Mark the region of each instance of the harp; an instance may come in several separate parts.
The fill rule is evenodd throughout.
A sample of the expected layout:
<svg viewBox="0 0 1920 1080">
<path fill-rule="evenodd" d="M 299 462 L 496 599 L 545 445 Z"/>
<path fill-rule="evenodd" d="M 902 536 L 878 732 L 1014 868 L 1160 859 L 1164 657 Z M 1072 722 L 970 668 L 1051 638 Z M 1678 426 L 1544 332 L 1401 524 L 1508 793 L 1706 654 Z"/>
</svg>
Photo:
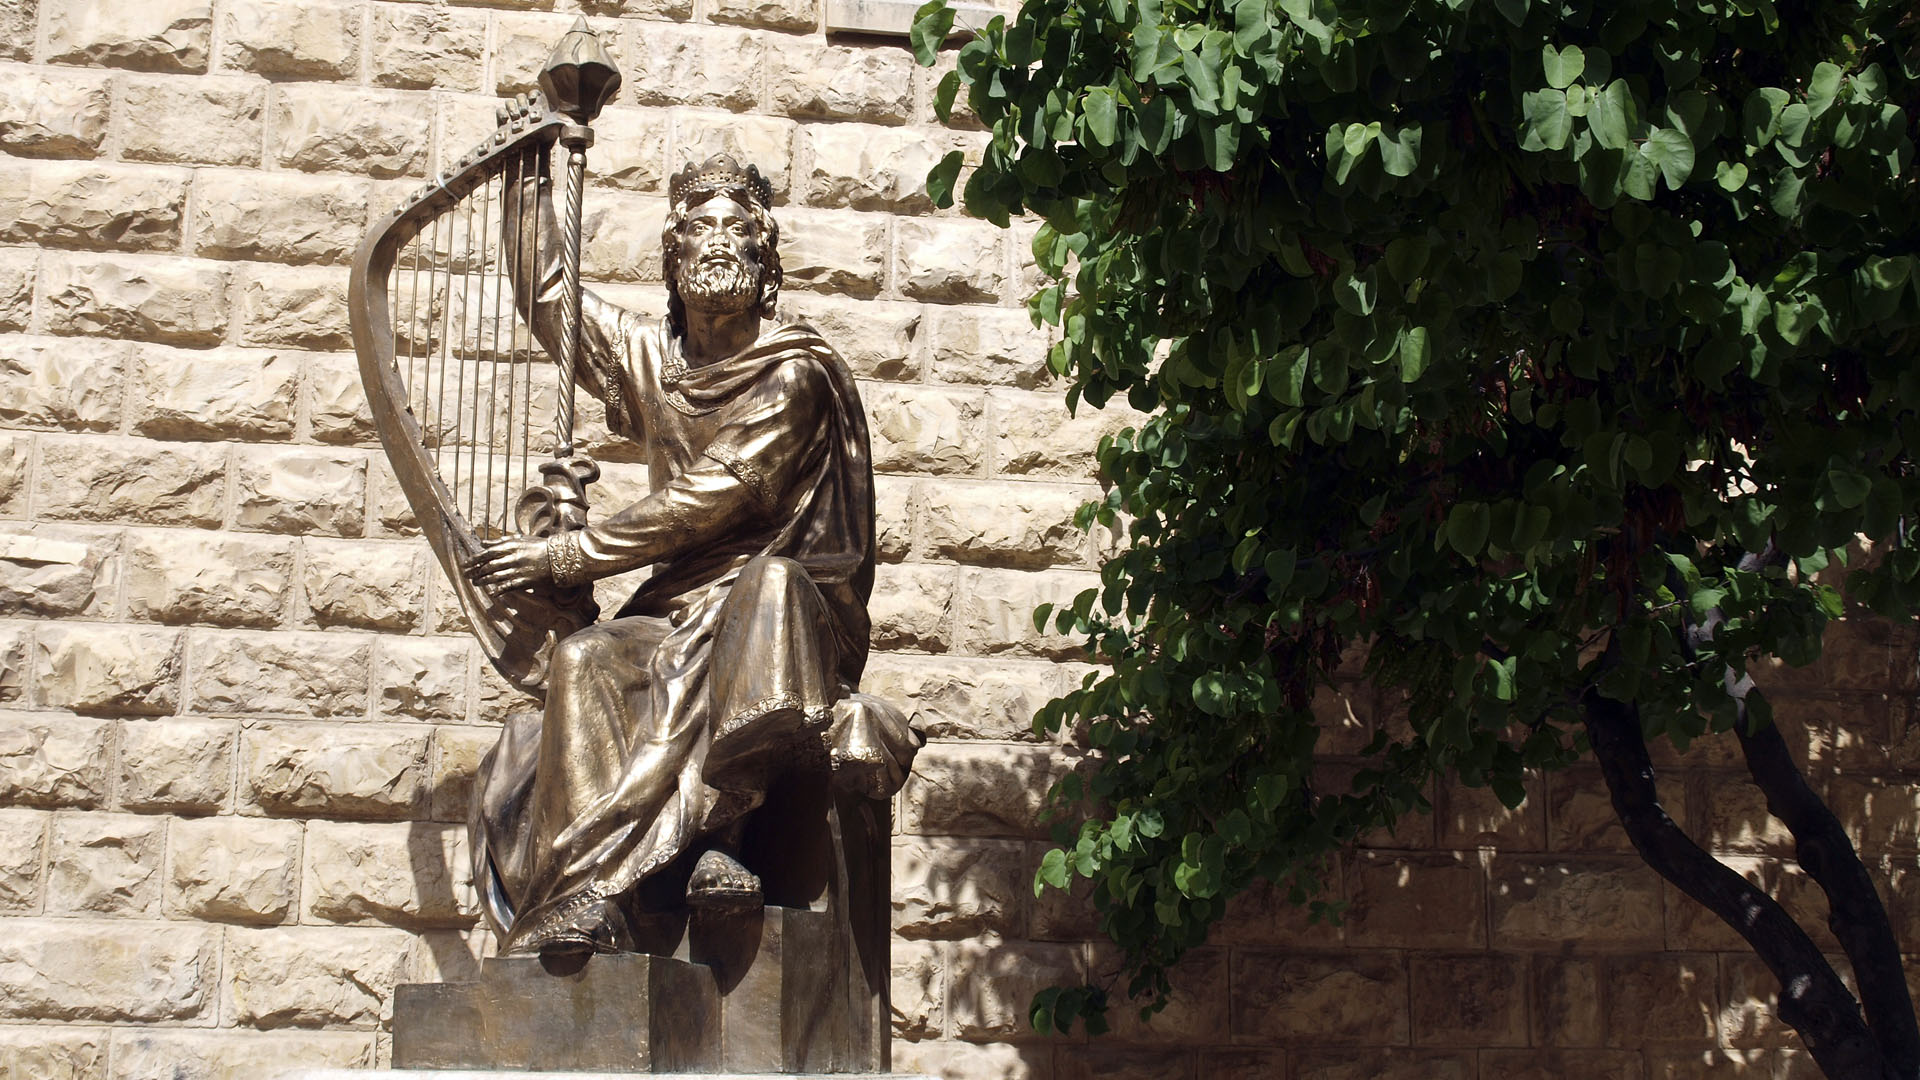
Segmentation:
<svg viewBox="0 0 1920 1080">
<path fill-rule="evenodd" d="M 553 645 L 599 615 L 588 587 L 494 593 L 475 587 L 462 568 L 486 540 L 512 534 L 540 537 L 586 524 L 585 486 L 598 477 L 598 466 L 573 448 L 575 369 L 579 359 L 581 203 L 586 149 L 593 142 L 592 121 L 618 88 L 621 77 L 583 17 L 560 41 L 539 79 L 544 99 L 502 110 L 499 130 L 371 228 L 354 259 L 349 296 L 351 330 L 375 424 L 396 478 L 488 659 L 505 678 L 524 691 L 540 694 Z M 537 216 L 526 213 L 525 188 L 548 179 L 565 194 L 557 237 L 562 284 L 559 339 L 551 357 L 535 341 L 528 316 L 516 302 L 515 280 L 530 280 L 547 261 Z"/>
</svg>

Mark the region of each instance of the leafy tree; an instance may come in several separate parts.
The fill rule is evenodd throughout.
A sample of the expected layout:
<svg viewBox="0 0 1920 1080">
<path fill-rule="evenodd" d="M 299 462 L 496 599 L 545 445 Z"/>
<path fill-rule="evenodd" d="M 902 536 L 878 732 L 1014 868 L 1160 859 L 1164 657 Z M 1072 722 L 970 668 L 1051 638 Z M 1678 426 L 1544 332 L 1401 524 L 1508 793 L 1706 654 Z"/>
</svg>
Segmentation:
<svg viewBox="0 0 1920 1080">
<path fill-rule="evenodd" d="M 1034 256 L 1055 279 L 1028 301 L 1034 317 L 1061 329 L 1049 359 L 1075 405 L 1122 397 L 1151 418 L 1099 447 L 1109 491 L 1081 520 L 1125 524 L 1128 545 L 1055 624 L 1084 632 L 1108 669 L 1039 713 L 1041 729 L 1084 723 L 1103 758 L 1088 782 L 1068 776 L 1053 793 L 1066 818 L 1035 886 L 1089 877 L 1105 931 L 1125 949 L 1135 996 L 1163 996 L 1166 967 L 1203 939 L 1230 895 L 1261 878 L 1310 899 L 1332 854 L 1366 831 L 1423 808 L 1422 788 L 1444 774 L 1519 802 L 1523 771 L 1597 758 L 1626 831 L 1651 866 L 1735 927 L 1784 984 L 1779 1009 L 1830 1077 L 1920 1077 L 1920 1040 L 1893 933 L 1870 878 L 1834 815 L 1805 782 L 1746 672 L 1762 656 L 1809 663 L 1846 599 L 1894 618 L 1920 604 L 1920 553 L 1909 528 L 1920 501 L 1915 95 L 1920 83 L 1920 17 L 1902 0 L 1030 0 L 968 41 L 937 91 L 940 109 L 964 99 L 993 137 L 962 189 L 968 212 L 1004 225 L 1021 212 L 1041 218 Z M 1809 875 L 1826 891 L 1860 999 L 1775 901 L 1687 839 L 1656 801 L 1646 739 L 1688 740 L 1731 730 Z M 1405 696 L 1409 735 L 1375 738 L 1351 791 L 1316 791 L 1310 696 L 1356 651 L 1375 685 Z M 1099 1016 L 1103 993 L 1084 987 L 1036 999 L 1041 1028 Z M 921 9 L 913 44 L 929 64 L 954 15 L 938 0 Z M 963 167 L 956 153 L 929 175 L 930 192 L 949 204 Z M 1872 558 L 1847 561 L 1856 536 L 1870 538 Z"/>
</svg>

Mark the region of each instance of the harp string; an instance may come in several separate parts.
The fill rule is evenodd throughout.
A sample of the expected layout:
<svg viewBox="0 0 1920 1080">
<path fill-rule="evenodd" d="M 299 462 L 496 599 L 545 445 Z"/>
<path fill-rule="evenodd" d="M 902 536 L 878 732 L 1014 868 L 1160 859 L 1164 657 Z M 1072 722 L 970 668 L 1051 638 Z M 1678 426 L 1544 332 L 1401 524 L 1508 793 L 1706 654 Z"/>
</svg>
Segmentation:
<svg viewBox="0 0 1920 1080">
<path fill-rule="evenodd" d="M 487 348 L 487 376 L 488 382 L 486 474 L 482 518 L 490 535 L 497 535 L 505 530 L 496 529 L 493 513 L 494 472 L 495 458 L 498 454 L 499 328 L 501 319 L 500 288 L 505 273 L 499 262 L 503 253 L 503 237 L 495 237 L 490 230 L 485 239 L 494 243 L 495 255 L 491 280 L 493 290 L 492 319 L 488 327 L 490 342 Z M 500 206 L 502 234 L 504 230 L 505 204 L 503 198 Z M 493 178 L 489 178 L 489 201 L 493 198 Z M 500 184 L 504 190 L 504 172 Z"/>
</svg>

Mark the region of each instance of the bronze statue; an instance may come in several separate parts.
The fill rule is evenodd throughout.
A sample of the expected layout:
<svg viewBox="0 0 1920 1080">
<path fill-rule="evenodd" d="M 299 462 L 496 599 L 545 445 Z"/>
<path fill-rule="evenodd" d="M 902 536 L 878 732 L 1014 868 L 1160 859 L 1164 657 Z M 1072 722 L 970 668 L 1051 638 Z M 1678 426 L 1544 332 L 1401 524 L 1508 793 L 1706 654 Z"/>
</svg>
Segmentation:
<svg viewBox="0 0 1920 1080">
<path fill-rule="evenodd" d="M 781 279 L 770 186 L 756 171 L 722 155 L 674 176 L 663 239 L 670 314 L 647 320 L 585 293 L 578 381 L 608 405 L 610 427 L 644 446 L 653 494 L 582 529 L 491 541 L 467 566 L 472 581 L 490 590 L 569 586 L 649 565 L 656 571 L 612 619 L 568 636 L 550 661 L 545 712 L 537 728 L 511 729 L 487 764 L 476 839 L 485 843 L 487 902 L 507 932 L 502 951 L 624 950 L 632 943 L 617 897 L 694 845 L 707 845 L 685 894 L 691 906 L 759 906 L 759 882 L 731 856 L 732 830 L 767 788 L 770 772 L 823 745 L 835 708 L 857 683 L 868 652 L 867 600 L 874 573 L 873 495 L 867 431 L 857 391 L 847 366 L 818 333 L 803 325 L 771 325 Z M 555 257 L 514 281 L 517 302 L 543 343 L 560 339 L 558 244 L 548 244 Z M 843 707 L 843 736 L 899 753 L 913 741 L 899 713 L 870 698 Z M 536 216 L 539 236 L 558 235 L 550 196 L 543 185 L 538 199 L 507 199 L 508 233 L 524 212 Z"/>
<path fill-rule="evenodd" d="M 859 394 L 846 364 L 812 327 L 776 321 L 781 272 L 771 187 L 756 169 L 721 155 L 674 175 L 662 240 L 668 316 L 651 321 L 579 287 L 580 204 L 588 126 L 619 80 L 583 20 L 558 48 L 536 96 L 503 109 L 500 133 L 373 231 L 355 268 L 353 326 L 381 434 L 408 496 L 490 660 L 517 685 L 545 699 L 540 711 L 515 714 L 481 767 L 470 817 L 475 882 L 504 954 L 553 958 L 638 951 L 666 955 L 653 919 L 761 911 L 763 884 L 742 844 L 758 806 L 784 784 L 814 792 L 799 801 L 832 818 L 841 936 L 869 939 L 848 948 L 868 1028 L 884 1064 L 886 798 L 902 784 L 921 738 L 896 708 L 855 691 L 868 653 L 875 514 L 868 434 Z M 610 429 L 643 448 L 651 492 L 633 505 L 588 516 L 585 489 L 599 469 L 572 446 L 574 386 L 604 401 Z M 539 398 L 537 343 L 560 369 L 551 455 L 531 476 L 533 402 Z M 612 619 L 597 623 L 590 582 L 645 567 L 652 571 Z M 804 912 L 814 891 L 781 885 L 786 907 Z M 554 144 L 567 151 L 563 176 L 548 158 Z"/>
</svg>

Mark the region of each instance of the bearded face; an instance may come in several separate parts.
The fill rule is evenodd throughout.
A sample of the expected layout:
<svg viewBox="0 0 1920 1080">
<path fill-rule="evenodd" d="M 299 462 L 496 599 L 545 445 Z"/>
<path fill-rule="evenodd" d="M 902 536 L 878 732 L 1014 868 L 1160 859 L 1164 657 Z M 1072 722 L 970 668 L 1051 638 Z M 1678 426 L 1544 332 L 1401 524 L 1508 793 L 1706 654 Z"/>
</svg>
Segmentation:
<svg viewBox="0 0 1920 1080">
<path fill-rule="evenodd" d="M 678 290 L 682 303 L 690 310 L 716 315 L 744 312 L 758 301 L 764 273 L 757 225 L 748 210 L 732 198 L 716 197 L 693 209 L 680 227 L 677 241 Z"/>
</svg>

